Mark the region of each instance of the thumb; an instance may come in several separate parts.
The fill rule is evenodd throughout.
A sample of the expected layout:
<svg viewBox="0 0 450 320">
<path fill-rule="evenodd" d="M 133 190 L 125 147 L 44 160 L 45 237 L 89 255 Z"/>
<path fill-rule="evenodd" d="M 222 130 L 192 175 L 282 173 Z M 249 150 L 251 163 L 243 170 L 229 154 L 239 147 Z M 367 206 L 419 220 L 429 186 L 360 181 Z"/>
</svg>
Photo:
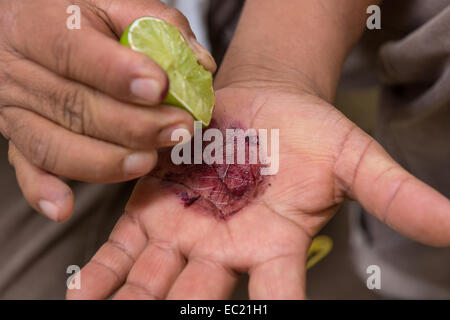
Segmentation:
<svg viewBox="0 0 450 320">
<path fill-rule="evenodd" d="M 336 164 L 336 174 L 339 181 L 341 181 L 348 196 L 357 200 L 369 212 L 388 226 L 408 237 L 426 244 L 436 246 L 450 246 L 450 200 L 409 173 L 393 160 L 379 144 L 356 126 L 348 135 Z"/>
<path fill-rule="evenodd" d="M 135 20 L 140 17 L 149 16 L 155 17 L 163 20 L 171 24 L 177 28 L 183 36 L 192 50 L 198 58 L 198 62 L 207 70 L 213 73 L 217 70 L 217 66 L 212 56 L 197 40 L 186 17 L 177 9 L 167 5 L 158 0 L 151 1 L 145 0 L 137 0 L 132 2 L 124 1 L 112 1 L 102 0 L 97 2 L 98 7 L 106 13 L 110 20 L 111 26 L 118 37 L 120 37 L 127 27 Z"/>
</svg>

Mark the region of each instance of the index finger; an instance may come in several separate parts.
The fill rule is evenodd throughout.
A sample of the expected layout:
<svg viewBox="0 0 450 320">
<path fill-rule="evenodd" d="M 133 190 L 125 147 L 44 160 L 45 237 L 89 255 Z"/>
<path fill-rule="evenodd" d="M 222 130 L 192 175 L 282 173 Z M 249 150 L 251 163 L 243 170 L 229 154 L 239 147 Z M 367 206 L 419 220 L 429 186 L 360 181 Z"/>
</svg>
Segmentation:
<svg viewBox="0 0 450 320">
<path fill-rule="evenodd" d="M 91 26 L 88 19 L 89 12 L 83 11 L 81 29 L 69 30 L 66 25 L 66 17 L 65 6 L 56 6 L 40 10 L 41 14 L 37 16 L 28 11 L 33 10 L 34 2 L 26 2 L 30 4 L 23 7 L 24 11 L 17 19 L 17 25 L 8 37 L 13 48 L 27 58 L 58 74 L 75 81 L 86 84 L 120 100 L 149 105 L 157 105 L 161 103 L 167 94 L 169 84 L 166 73 L 152 60 L 143 54 L 134 51 L 120 44 L 113 34 L 108 35 Z"/>
</svg>

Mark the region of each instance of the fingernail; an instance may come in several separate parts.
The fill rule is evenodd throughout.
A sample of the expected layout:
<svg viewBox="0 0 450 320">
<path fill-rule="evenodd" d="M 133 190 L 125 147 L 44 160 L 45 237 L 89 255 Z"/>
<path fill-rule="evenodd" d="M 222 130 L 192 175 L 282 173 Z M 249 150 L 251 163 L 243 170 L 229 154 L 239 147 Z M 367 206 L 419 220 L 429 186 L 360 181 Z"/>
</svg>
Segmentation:
<svg viewBox="0 0 450 320">
<path fill-rule="evenodd" d="M 152 168 L 153 162 L 154 164 L 154 159 L 153 155 L 146 153 L 135 153 L 126 157 L 123 165 L 125 174 L 129 176 L 135 176 L 144 175 L 148 173 Z"/>
<path fill-rule="evenodd" d="M 45 200 L 40 200 L 38 203 L 38 205 L 40 209 L 41 212 L 49 218 L 56 221 L 58 217 L 59 208 L 53 203 L 49 201 Z"/>
<path fill-rule="evenodd" d="M 173 140 L 172 139 L 172 135 L 175 130 L 184 130 L 184 132 L 180 132 L 177 136 L 181 136 L 186 137 L 191 135 L 190 131 L 187 125 L 183 124 L 176 124 L 178 125 L 173 125 L 161 130 L 157 138 L 156 143 L 158 147 L 166 147 L 173 146 L 179 143 L 179 139 Z M 184 141 L 182 142 L 188 142 L 186 141 L 182 140 Z"/>
<path fill-rule="evenodd" d="M 148 102 L 152 104 L 156 104 L 160 102 L 163 94 L 163 89 L 159 82 L 153 79 L 147 78 L 139 78 L 132 81 L 130 87 L 132 94 L 138 98 Z"/>
<path fill-rule="evenodd" d="M 189 40 L 190 46 L 191 48 L 198 58 L 199 63 L 204 66 L 205 69 L 213 73 L 216 71 L 217 67 L 215 60 L 205 47 L 200 44 L 195 38 L 190 38 Z"/>
</svg>

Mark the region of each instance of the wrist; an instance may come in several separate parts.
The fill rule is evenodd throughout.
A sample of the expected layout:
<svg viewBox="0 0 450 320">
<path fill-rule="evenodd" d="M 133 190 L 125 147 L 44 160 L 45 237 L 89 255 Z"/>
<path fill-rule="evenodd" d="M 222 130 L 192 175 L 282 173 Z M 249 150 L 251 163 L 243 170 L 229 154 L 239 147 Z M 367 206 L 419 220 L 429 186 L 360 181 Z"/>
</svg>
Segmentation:
<svg viewBox="0 0 450 320">
<path fill-rule="evenodd" d="M 222 64 L 215 78 L 214 86 L 216 90 L 226 87 L 241 88 L 282 89 L 284 90 L 302 92 L 318 96 L 327 101 L 332 101 L 334 93 L 330 90 L 326 89 L 325 83 L 331 79 L 318 79 L 319 73 L 312 72 L 275 56 L 271 56 L 261 52 L 248 50 L 246 47 L 240 47 L 234 44 L 229 48 Z"/>
</svg>

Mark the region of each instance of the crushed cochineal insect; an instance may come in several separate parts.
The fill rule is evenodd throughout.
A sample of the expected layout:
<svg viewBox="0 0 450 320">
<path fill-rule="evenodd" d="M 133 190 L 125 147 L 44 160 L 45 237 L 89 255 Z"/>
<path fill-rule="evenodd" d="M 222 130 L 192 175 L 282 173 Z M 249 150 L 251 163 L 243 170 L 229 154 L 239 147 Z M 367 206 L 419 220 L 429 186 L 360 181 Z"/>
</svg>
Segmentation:
<svg viewBox="0 0 450 320">
<path fill-rule="evenodd" d="M 188 207 L 191 205 L 200 198 L 200 195 L 192 197 L 189 197 L 189 194 L 187 192 L 183 192 L 181 195 L 181 198 L 185 206 Z"/>
<path fill-rule="evenodd" d="M 211 164 L 188 164 L 174 165 L 170 157 L 170 150 L 160 155 L 160 164 L 156 169 L 154 175 L 160 178 L 171 186 L 180 198 L 185 207 L 190 207 L 195 204 L 220 219 L 226 219 L 233 215 L 249 204 L 253 200 L 264 191 L 266 185 L 265 181 L 267 177 L 260 175 L 262 164 L 249 164 L 249 144 L 258 144 L 257 136 L 244 139 L 246 150 L 245 163 L 241 164 L 237 164 L 236 153 L 235 154 L 234 164 L 219 164 L 215 163 Z M 214 120 L 210 127 L 219 128 L 223 133 L 225 130 L 218 127 Z M 207 147 L 207 143 L 203 143 L 203 148 Z M 234 126 L 231 128 L 242 128 L 239 126 Z M 225 162 L 226 157 L 224 153 L 223 161 Z M 227 149 L 224 146 L 223 153 Z"/>
</svg>

